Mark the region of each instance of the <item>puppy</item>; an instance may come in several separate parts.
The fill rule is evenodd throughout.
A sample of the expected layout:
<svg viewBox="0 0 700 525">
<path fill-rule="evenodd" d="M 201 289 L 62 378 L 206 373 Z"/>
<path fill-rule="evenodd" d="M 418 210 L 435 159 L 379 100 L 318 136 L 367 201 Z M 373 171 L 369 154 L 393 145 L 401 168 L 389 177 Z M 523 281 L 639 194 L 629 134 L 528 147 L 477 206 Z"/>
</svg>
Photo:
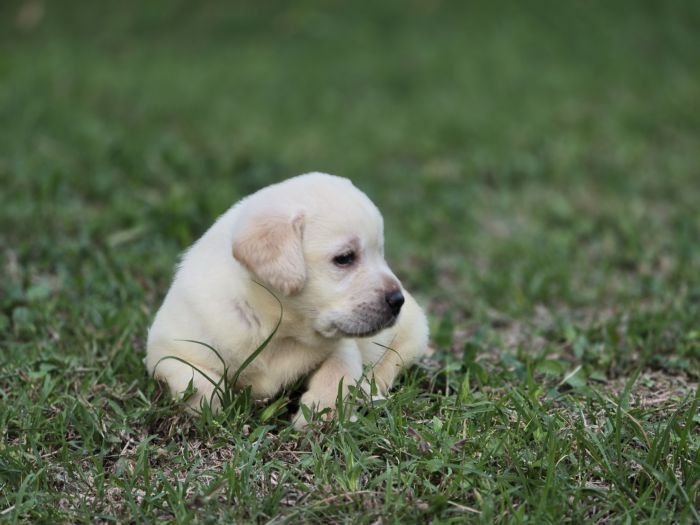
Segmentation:
<svg viewBox="0 0 700 525">
<path fill-rule="evenodd" d="M 386 395 L 399 371 L 419 358 L 427 349 L 428 329 L 425 315 L 384 261 L 383 217 L 373 203 L 347 179 L 320 173 L 308 173 L 265 188 L 240 201 L 220 217 L 208 231 L 185 252 L 170 289 L 149 331 L 145 363 L 151 376 L 166 382 L 173 396 L 181 396 L 191 383 L 195 390 L 187 402 L 195 409 L 208 402 L 215 412 L 222 403 L 212 382 L 220 382 L 226 369 L 231 376 L 281 323 L 266 348 L 237 376 L 237 387 L 250 386 L 255 398 L 267 398 L 309 373 L 308 387 L 300 402 L 315 411 L 335 406 L 340 384 L 345 395 L 350 385 L 358 385 L 368 391 L 373 379 L 380 396 Z M 301 409 L 293 419 L 296 428 L 303 428 L 307 423 Z M 221 359 L 209 348 L 186 340 L 203 342 L 217 350 Z"/>
</svg>

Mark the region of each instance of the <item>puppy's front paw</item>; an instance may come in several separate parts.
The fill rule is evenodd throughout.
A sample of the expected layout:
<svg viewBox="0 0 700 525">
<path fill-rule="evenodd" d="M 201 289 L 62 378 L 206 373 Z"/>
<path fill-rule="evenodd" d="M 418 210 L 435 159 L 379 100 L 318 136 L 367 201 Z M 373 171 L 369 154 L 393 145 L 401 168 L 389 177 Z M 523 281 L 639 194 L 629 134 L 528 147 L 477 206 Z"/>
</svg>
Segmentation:
<svg viewBox="0 0 700 525">
<path fill-rule="evenodd" d="M 302 406 L 306 406 L 312 413 L 323 413 L 322 417 L 327 419 L 333 416 L 337 398 L 347 398 L 349 386 L 355 385 L 362 375 L 362 358 L 356 343 L 350 340 L 344 340 L 328 359 L 326 359 L 309 380 L 308 389 L 302 396 L 300 401 Z M 298 429 L 304 428 L 309 422 L 304 414 L 304 410 L 300 409 L 293 419 L 293 426 Z"/>
<path fill-rule="evenodd" d="M 300 404 L 300 408 L 292 419 L 292 424 L 296 430 L 302 430 L 311 422 L 306 418 L 305 412 L 309 414 L 313 420 L 318 416 L 325 421 L 332 418 L 334 415 L 335 399 L 331 400 L 322 400 L 311 392 L 307 392 L 301 396 Z"/>
<path fill-rule="evenodd" d="M 369 380 L 365 378 L 359 384 L 359 389 L 364 393 L 363 400 L 377 401 L 386 400 L 385 394 L 387 393 L 388 389 L 387 387 L 379 384 L 375 380 L 374 384 Z"/>
</svg>

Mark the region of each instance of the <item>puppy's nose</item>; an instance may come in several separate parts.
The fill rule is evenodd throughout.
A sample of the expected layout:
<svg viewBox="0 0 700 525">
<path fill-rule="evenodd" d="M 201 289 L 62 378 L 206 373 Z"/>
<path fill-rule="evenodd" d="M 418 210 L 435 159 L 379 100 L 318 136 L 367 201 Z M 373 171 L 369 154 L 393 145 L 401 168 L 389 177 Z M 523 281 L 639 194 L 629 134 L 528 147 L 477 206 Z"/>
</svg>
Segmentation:
<svg viewBox="0 0 700 525">
<path fill-rule="evenodd" d="M 396 289 L 386 293 L 385 298 L 386 302 L 394 315 L 398 315 L 405 300 L 403 295 L 400 289 Z"/>
</svg>

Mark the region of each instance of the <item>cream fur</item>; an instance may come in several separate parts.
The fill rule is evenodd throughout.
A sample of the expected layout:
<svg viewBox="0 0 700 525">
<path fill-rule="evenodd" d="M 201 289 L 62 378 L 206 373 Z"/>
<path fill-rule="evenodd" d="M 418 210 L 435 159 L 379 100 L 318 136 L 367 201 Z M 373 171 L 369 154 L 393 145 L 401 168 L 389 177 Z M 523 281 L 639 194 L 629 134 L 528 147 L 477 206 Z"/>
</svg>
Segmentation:
<svg viewBox="0 0 700 525">
<path fill-rule="evenodd" d="M 215 354 L 202 346 L 181 340 L 197 340 L 217 348 L 231 373 L 271 334 L 279 318 L 280 306 L 272 291 L 282 304 L 284 318 L 273 340 L 239 376 L 239 385 L 250 385 L 254 396 L 261 398 L 272 396 L 302 376 L 311 374 L 301 402 L 316 410 L 334 406 L 341 380 L 344 388 L 357 383 L 366 389 L 372 375 L 381 395 L 386 394 L 400 370 L 414 362 L 427 348 L 428 330 L 425 315 L 410 295 L 401 288 L 405 301 L 397 318 L 388 310 L 385 294 L 402 286 L 383 259 L 383 220 L 375 205 L 348 180 L 321 173 L 308 173 L 265 188 L 235 204 L 184 254 L 172 284 L 148 334 L 146 365 L 150 374 L 166 382 L 174 396 L 183 394 L 191 380 L 197 392 L 187 402 L 195 408 L 208 401 L 216 411 L 219 402 L 210 382 L 185 363 L 163 357 L 176 356 L 203 371 L 216 382 L 225 371 Z M 353 252 L 358 260 L 348 268 L 334 263 L 334 257 Z M 300 411 L 293 420 L 299 429 L 307 423 Z"/>
</svg>

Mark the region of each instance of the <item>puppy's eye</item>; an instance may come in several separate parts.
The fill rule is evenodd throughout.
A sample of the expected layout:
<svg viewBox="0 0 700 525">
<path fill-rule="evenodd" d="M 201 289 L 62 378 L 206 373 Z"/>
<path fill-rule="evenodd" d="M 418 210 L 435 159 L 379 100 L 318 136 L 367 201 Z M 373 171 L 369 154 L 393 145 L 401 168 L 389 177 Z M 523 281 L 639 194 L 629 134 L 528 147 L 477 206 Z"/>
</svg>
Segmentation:
<svg viewBox="0 0 700 525">
<path fill-rule="evenodd" d="M 337 266 L 342 267 L 346 267 L 350 266 L 354 263 L 356 259 L 356 255 L 354 251 L 351 251 L 344 253 L 334 257 L 332 262 Z"/>
</svg>

